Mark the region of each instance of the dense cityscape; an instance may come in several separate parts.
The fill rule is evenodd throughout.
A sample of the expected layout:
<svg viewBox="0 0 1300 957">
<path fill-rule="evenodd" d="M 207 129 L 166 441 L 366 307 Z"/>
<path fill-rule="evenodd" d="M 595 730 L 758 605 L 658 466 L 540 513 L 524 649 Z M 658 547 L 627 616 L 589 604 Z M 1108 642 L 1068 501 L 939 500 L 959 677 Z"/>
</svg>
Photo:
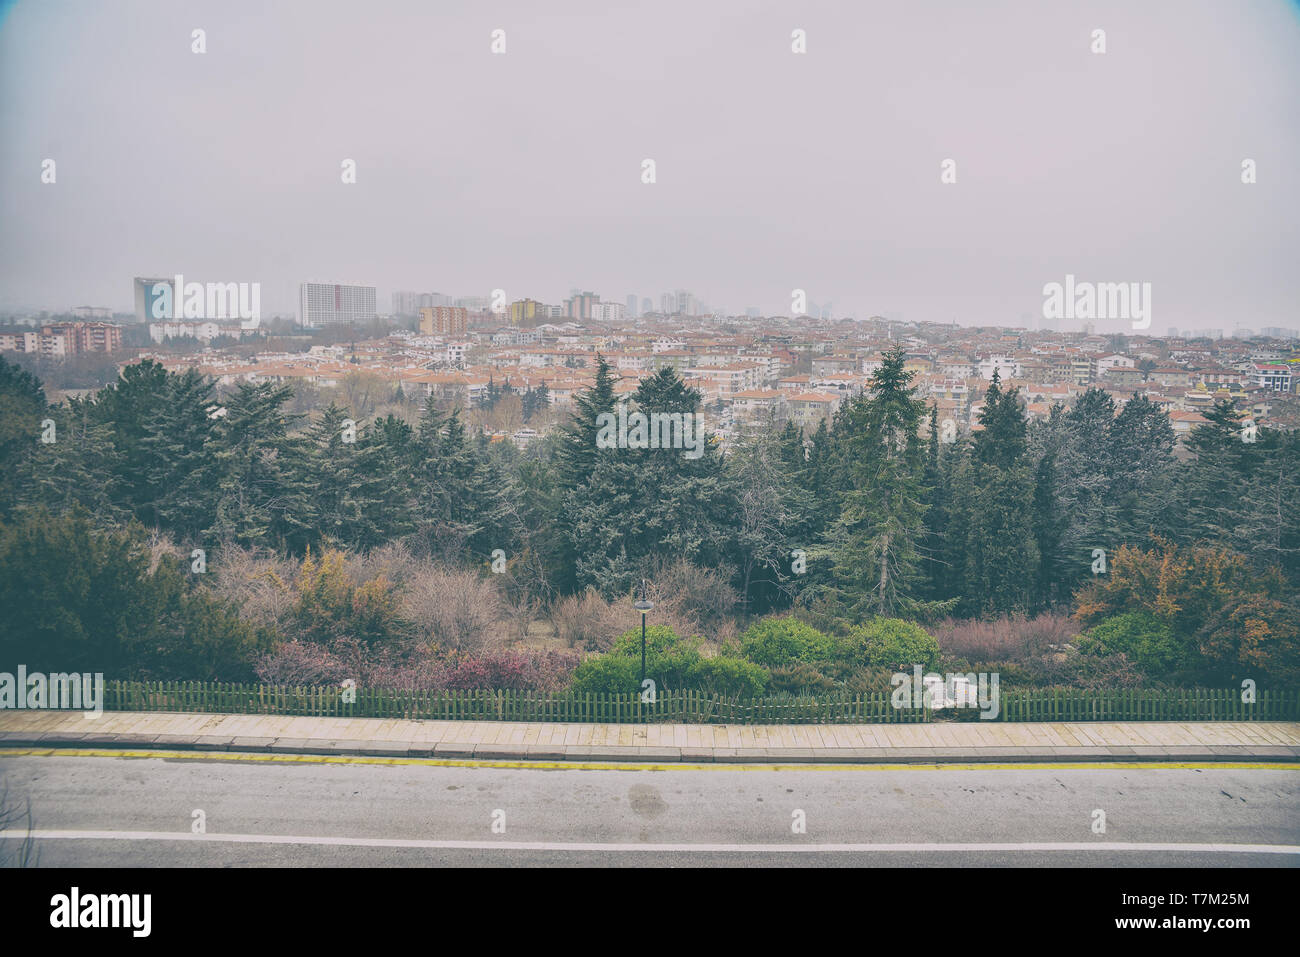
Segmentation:
<svg viewBox="0 0 1300 957">
<path fill-rule="evenodd" d="M 16 316 L 0 332 L 0 350 L 46 359 L 111 355 L 118 368 L 149 358 L 176 372 L 193 367 L 223 386 L 273 381 L 316 396 L 346 386 L 350 402 L 362 391 L 366 402 L 351 411 L 364 416 L 393 404 L 383 390 L 405 399 L 411 421 L 425 396 L 465 408 L 475 429 L 522 446 L 559 420 L 577 392 L 592 387 L 597 352 L 617 371 L 616 393 L 630 396 L 643 378 L 669 366 L 700 393 L 708 424 L 724 444 L 747 422 L 791 422 L 810 433 L 848 398 L 868 387 L 885 349 L 902 345 L 919 395 L 960 432 L 978 428 L 984 388 L 996 369 L 1003 383 L 1020 387 L 1028 420 L 1045 419 L 1054 403 L 1067 405 L 1089 388 L 1103 389 L 1118 406 L 1141 394 L 1167 412 L 1180 444 L 1217 400 L 1229 400 L 1244 419 L 1290 429 L 1300 424 L 1293 397 L 1300 382 L 1300 331 L 1285 328 L 1185 330 L 1170 327 L 1163 336 L 1127 331 L 1097 332 L 1093 322 L 1076 331 L 1054 331 L 1051 319 L 1006 329 L 830 317 L 830 310 L 786 316 L 707 314 L 686 290 L 610 303 L 593 293 L 576 291 L 559 306 L 523 299 L 493 305 L 492 297 L 455 298 L 435 293 L 393 292 L 391 313 L 377 314 L 375 287 L 303 283 L 298 316 L 272 319 L 154 319 L 145 288 L 172 280 L 136 279 L 136 314 L 114 316 L 108 307 L 81 307 L 62 317 Z"/>
</svg>

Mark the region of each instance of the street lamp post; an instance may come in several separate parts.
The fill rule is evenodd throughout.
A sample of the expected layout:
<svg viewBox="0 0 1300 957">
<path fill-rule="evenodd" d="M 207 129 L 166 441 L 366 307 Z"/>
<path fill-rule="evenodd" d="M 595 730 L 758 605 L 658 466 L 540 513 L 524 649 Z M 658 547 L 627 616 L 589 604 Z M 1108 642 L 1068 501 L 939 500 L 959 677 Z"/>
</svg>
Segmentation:
<svg viewBox="0 0 1300 957">
<path fill-rule="evenodd" d="M 646 598 L 646 584 L 643 578 L 641 586 L 641 598 L 633 605 L 641 614 L 642 627 L 641 660 L 641 686 L 644 686 L 646 666 L 646 617 L 649 611 L 653 609 L 654 603 Z"/>
</svg>

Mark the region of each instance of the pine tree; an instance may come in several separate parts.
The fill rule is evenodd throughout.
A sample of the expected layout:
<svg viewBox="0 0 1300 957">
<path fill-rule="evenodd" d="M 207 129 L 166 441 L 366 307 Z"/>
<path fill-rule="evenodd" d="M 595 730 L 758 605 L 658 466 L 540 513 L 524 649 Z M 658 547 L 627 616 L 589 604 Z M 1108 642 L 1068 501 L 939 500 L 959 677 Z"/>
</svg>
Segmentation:
<svg viewBox="0 0 1300 957">
<path fill-rule="evenodd" d="M 1069 597 L 1061 592 L 1060 586 L 1066 577 L 1063 561 L 1062 544 L 1068 519 L 1058 511 L 1056 449 L 1049 449 L 1042 454 L 1035 468 L 1032 510 L 1032 521 L 1038 557 L 1037 567 L 1034 571 L 1034 611 L 1042 611 Z"/>
<path fill-rule="evenodd" d="M 293 394 L 291 388 L 268 383 L 254 385 L 240 384 L 223 406 L 225 413 L 218 418 L 213 440 L 215 475 L 219 476 L 213 522 L 207 533 L 223 542 L 229 541 L 246 547 L 278 544 L 292 527 L 287 520 L 290 502 L 286 493 L 284 463 L 280 454 L 286 443 L 288 427 L 292 417 L 281 409 Z"/>
<path fill-rule="evenodd" d="M 1204 413 L 1208 422 L 1195 430 L 1185 445 L 1194 458 L 1184 469 L 1177 485 L 1185 519 L 1173 537 L 1182 542 L 1218 545 L 1251 557 L 1259 568 L 1278 566 L 1292 583 L 1300 585 L 1300 509 L 1294 507 L 1300 487 L 1300 456 L 1296 436 L 1261 427 L 1252 432 L 1228 400 L 1221 400 Z"/>
<path fill-rule="evenodd" d="M 213 521 L 216 503 L 213 491 L 220 478 L 212 470 L 213 461 L 209 446 L 214 433 L 213 382 L 192 368 L 183 373 L 167 375 L 164 401 L 143 420 L 139 447 L 145 454 L 143 475 L 153 492 L 153 502 L 142 503 L 138 513 L 143 521 L 170 529 L 184 539 L 196 536 Z"/>
<path fill-rule="evenodd" d="M 840 443 L 840 468 L 850 484 L 839 524 L 839 544 L 835 570 L 840 596 L 851 613 L 860 617 L 870 615 L 929 614 L 941 609 L 915 598 L 925 507 L 922 480 L 925 459 L 924 448 L 918 434 L 925 403 L 913 397 L 912 374 L 904 370 L 906 355 L 901 345 L 886 352 L 869 393 L 854 400 L 836 425 L 847 430 Z"/>
<path fill-rule="evenodd" d="M 1143 544 L 1152 531 L 1176 525 L 1174 483 L 1174 456 L 1175 436 L 1167 413 L 1144 395 L 1130 399 L 1112 422 L 1108 441 L 1111 472 L 1107 497 L 1114 507 L 1115 529 L 1123 543 Z"/>
<path fill-rule="evenodd" d="M 1034 582 L 1040 563 L 1033 525 L 1033 474 L 1026 455 L 1026 427 L 1016 387 L 1003 392 L 996 369 L 980 415 L 981 430 L 974 437 L 971 476 L 973 497 L 967 534 L 965 583 L 967 604 L 981 613 L 1003 614 L 1027 610 L 1034 605 Z"/>
<path fill-rule="evenodd" d="M 113 478 L 116 452 L 112 445 L 112 426 L 98 420 L 92 413 L 93 400 L 72 397 L 65 408 L 52 408 L 48 413 L 56 421 L 56 442 L 48 444 L 35 442 L 35 455 L 18 463 L 16 476 L 20 490 L 19 500 L 27 507 L 36 508 L 44 507 L 58 513 L 80 506 L 92 513 L 102 525 L 121 525 L 131 518 L 129 510 L 120 505 Z"/>
<path fill-rule="evenodd" d="M 617 455 L 618 449 L 598 449 L 596 441 L 599 430 L 598 417 L 606 413 L 613 414 L 616 408 L 613 390 L 614 376 L 602 355 L 598 354 L 593 388 L 576 394 L 570 419 L 559 429 L 554 454 L 555 482 L 565 518 L 560 578 L 556 585 L 561 592 L 571 592 L 592 579 L 586 568 L 590 561 L 587 556 L 594 553 L 608 554 L 621 530 L 602 526 L 606 519 L 600 509 L 605 503 L 600 484 L 593 485 L 598 464 Z"/>
<path fill-rule="evenodd" d="M 342 542 L 353 549 L 367 550 L 404 535 L 415 529 L 411 497 L 410 445 L 414 442 L 414 432 L 408 424 L 396 416 L 388 415 L 369 424 L 344 457 L 343 479 L 346 514 Z"/>
<path fill-rule="evenodd" d="M 6 516 L 18 502 L 20 495 L 19 473 L 29 465 L 36 452 L 41 432 L 41 423 L 47 416 L 48 404 L 40 380 L 26 370 L 0 356 L 0 517 Z"/>
<path fill-rule="evenodd" d="M 123 504 L 144 521 L 154 524 L 159 521 L 154 503 L 166 487 L 158 484 L 167 469 L 158 457 L 166 453 L 156 440 L 158 416 L 166 409 L 173 390 L 169 375 L 162 365 L 150 360 L 124 367 L 119 379 L 98 393 L 93 409 L 95 419 L 111 426 L 113 446 L 116 450 L 114 482 Z"/>
</svg>

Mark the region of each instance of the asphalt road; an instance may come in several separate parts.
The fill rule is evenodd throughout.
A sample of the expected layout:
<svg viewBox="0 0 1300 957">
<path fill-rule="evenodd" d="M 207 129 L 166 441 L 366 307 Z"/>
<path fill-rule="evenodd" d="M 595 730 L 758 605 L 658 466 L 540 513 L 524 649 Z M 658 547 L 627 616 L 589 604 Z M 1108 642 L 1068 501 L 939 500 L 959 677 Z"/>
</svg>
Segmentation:
<svg viewBox="0 0 1300 957">
<path fill-rule="evenodd" d="M 37 831 L 77 833 L 39 841 L 42 866 L 571 866 L 1033 866 L 1300 866 L 1300 771 L 1263 768 L 1047 768 L 915 769 L 888 767 L 770 769 L 727 766 L 665 770 L 504 769 L 495 767 L 253 762 L 183 758 L 13 756 L 0 759 L 0 774 L 13 798 L 30 797 Z M 1246 850 L 1243 845 L 1290 846 L 1290 854 Z M 202 810 L 205 834 L 193 833 L 194 811 Z M 1097 810 L 1105 812 L 1105 834 L 1093 833 Z M 801 813 L 807 832 L 793 831 Z"/>
</svg>

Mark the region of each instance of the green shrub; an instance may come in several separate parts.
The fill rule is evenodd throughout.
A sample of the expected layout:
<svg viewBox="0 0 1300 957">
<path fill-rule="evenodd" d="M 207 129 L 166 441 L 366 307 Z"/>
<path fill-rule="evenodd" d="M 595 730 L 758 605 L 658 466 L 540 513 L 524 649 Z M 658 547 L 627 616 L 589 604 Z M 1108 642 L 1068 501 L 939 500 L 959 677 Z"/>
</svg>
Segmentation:
<svg viewBox="0 0 1300 957">
<path fill-rule="evenodd" d="M 788 664 L 772 667 L 770 674 L 770 689 L 774 692 L 783 692 L 793 694 L 832 692 L 838 688 L 836 681 L 811 662 L 796 661 Z"/>
<path fill-rule="evenodd" d="M 657 626 L 646 629 L 646 676 L 654 680 L 658 689 L 683 689 L 689 687 L 691 670 L 702 658 L 699 638 L 682 638 L 668 626 Z M 639 628 L 633 628 L 621 635 L 607 654 L 625 657 L 635 663 L 639 675 L 641 648 L 641 633 Z"/>
<path fill-rule="evenodd" d="M 270 648 L 274 635 L 238 619 L 237 610 L 204 592 L 187 572 L 188 562 L 167 553 L 151 562 L 149 535 L 136 523 L 121 529 L 99 528 L 90 514 L 80 509 L 57 515 L 41 509 L 19 513 L 0 529 L 0 661 L 25 664 L 34 672 L 104 672 L 107 678 L 178 679 L 241 681 L 252 677 L 256 660 Z"/>
<path fill-rule="evenodd" d="M 855 627 L 849 635 L 854 658 L 859 664 L 907 670 L 918 664 L 928 671 L 938 662 L 940 650 L 937 640 L 918 625 L 899 619 L 878 618 L 865 625 Z"/>
<path fill-rule="evenodd" d="M 625 695 L 639 692 L 640 662 L 621 655 L 606 654 L 587 658 L 576 667 L 573 677 L 572 691 L 579 694 L 616 694 Z"/>
<path fill-rule="evenodd" d="M 1146 611 L 1135 611 L 1113 616 L 1102 621 L 1079 638 L 1078 645 L 1082 654 L 1099 657 L 1124 654 L 1143 672 L 1153 677 L 1160 677 L 1195 665 L 1196 653 L 1193 645 L 1178 638 L 1170 625 Z"/>
<path fill-rule="evenodd" d="M 693 650 L 698 651 L 698 640 L 681 638 L 671 627 L 660 625 L 648 627 L 646 631 L 646 648 L 647 660 L 669 657 L 686 654 Z M 641 651 L 641 629 L 637 627 L 628 630 L 615 639 L 609 653 L 627 656 L 636 656 L 639 662 Z"/>
<path fill-rule="evenodd" d="M 769 676 L 767 669 L 743 659 L 718 656 L 711 658 L 702 658 L 690 668 L 687 677 L 690 689 L 745 698 L 762 695 L 768 686 Z"/>
<path fill-rule="evenodd" d="M 844 684 L 844 690 L 850 694 L 874 695 L 882 693 L 891 694 L 895 687 L 891 680 L 894 668 L 864 667 L 856 670 L 847 677 Z"/>
<path fill-rule="evenodd" d="M 740 637 L 741 650 L 746 658 L 761 665 L 772 667 L 783 666 L 798 662 L 818 662 L 833 659 L 838 651 L 836 640 L 795 617 L 768 618 L 753 623 Z"/>
<path fill-rule="evenodd" d="M 654 626 L 646 631 L 646 677 L 653 680 L 658 691 L 700 690 L 745 697 L 762 694 L 768 683 L 768 670 L 751 662 L 725 655 L 706 658 L 701 654 L 699 637 L 683 638 L 667 626 Z M 627 694 L 640 692 L 641 632 L 638 627 L 620 635 L 606 654 L 586 659 L 575 670 L 572 688 L 576 693 L 604 693 Z"/>
</svg>

